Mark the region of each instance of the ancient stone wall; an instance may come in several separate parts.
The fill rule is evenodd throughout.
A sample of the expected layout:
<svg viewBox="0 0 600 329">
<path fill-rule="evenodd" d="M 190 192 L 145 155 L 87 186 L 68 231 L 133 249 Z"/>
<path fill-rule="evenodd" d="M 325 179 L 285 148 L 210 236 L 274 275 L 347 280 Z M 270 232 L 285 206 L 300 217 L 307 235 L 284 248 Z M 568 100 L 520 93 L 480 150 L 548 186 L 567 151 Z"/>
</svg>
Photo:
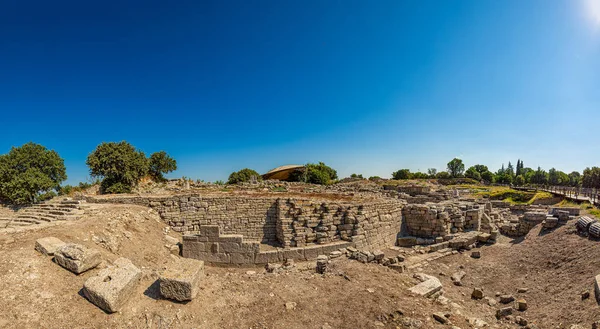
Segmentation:
<svg viewBox="0 0 600 329">
<path fill-rule="evenodd" d="M 247 239 L 259 241 L 265 243 L 277 243 L 276 229 L 277 221 L 277 197 L 255 197 L 251 198 L 244 196 L 205 196 L 197 194 L 182 195 L 162 197 L 149 196 L 145 197 L 88 197 L 88 202 L 105 203 L 121 203 L 142 205 L 151 207 L 158 212 L 162 219 L 179 232 L 183 234 L 191 234 L 199 232 L 200 226 L 211 225 L 217 225 L 223 234 L 241 234 Z"/>
<path fill-rule="evenodd" d="M 125 203 L 149 206 L 156 210 L 164 220 L 176 230 L 184 234 L 184 251 L 195 258 L 211 262 L 237 264 L 260 263 L 267 259 L 287 257 L 292 249 L 297 255 L 293 258 L 308 259 L 315 258 L 323 248 L 338 248 L 342 246 L 351 245 L 369 250 L 373 250 L 387 246 L 394 246 L 402 225 L 402 208 L 405 202 L 395 199 L 379 199 L 340 201 L 292 198 L 233 196 L 178 195 L 166 197 L 89 197 L 89 202 L 104 203 Z M 283 247 L 282 251 L 258 251 L 254 249 L 259 243 L 268 244 L 277 247 Z"/>
</svg>

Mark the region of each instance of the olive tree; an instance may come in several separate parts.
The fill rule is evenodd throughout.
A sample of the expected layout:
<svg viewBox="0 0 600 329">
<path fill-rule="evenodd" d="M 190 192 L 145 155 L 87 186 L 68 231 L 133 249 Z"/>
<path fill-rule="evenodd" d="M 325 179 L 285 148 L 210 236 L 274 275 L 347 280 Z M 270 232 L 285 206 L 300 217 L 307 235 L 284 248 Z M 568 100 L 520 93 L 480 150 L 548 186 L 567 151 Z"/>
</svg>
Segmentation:
<svg viewBox="0 0 600 329">
<path fill-rule="evenodd" d="M 59 189 L 61 183 L 67 179 L 66 170 L 63 159 L 53 150 L 48 150 L 44 146 L 31 142 L 18 147 L 13 147 L 8 154 L 0 155 L 0 197 L 8 200 L 13 203 L 18 204 L 32 203 L 56 195 L 54 191 Z"/>
</svg>

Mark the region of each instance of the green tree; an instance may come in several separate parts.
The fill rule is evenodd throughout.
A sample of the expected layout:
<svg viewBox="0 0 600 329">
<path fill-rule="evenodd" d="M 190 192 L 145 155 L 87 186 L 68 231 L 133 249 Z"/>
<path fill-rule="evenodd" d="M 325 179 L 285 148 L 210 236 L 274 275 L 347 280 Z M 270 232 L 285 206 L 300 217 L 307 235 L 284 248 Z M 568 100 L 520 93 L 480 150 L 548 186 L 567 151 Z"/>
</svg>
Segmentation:
<svg viewBox="0 0 600 329">
<path fill-rule="evenodd" d="M 171 172 L 177 169 L 177 164 L 176 160 L 171 157 L 164 151 L 160 151 L 152 154 L 149 159 L 149 173 L 155 180 L 160 181 L 164 181 L 165 179 L 163 175 L 164 174 Z"/>
<path fill-rule="evenodd" d="M 576 187 L 577 187 L 581 186 L 582 182 L 582 177 L 580 173 L 576 171 L 573 171 L 568 175 L 569 179 L 569 186 Z"/>
<path fill-rule="evenodd" d="M 518 175 L 515 177 L 514 184 L 518 186 L 523 186 L 525 183 L 525 177 L 524 179 L 523 175 Z"/>
<path fill-rule="evenodd" d="M 381 177 L 377 176 L 372 176 L 367 179 L 370 181 L 376 181 L 381 179 Z"/>
<path fill-rule="evenodd" d="M 485 172 L 489 171 L 488 167 L 484 165 L 476 164 L 478 165 L 473 166 L 474 168 L 480 175 L 484 173 Z"/>
<path fill-rule="evenodd" d="M 44 146 L 30 142 L 19 147 L 12 147 L 8 154 L 0 155 L 0 197 L 8 200 L 16 204 L 24 204 L 39 201 L 50 197 L 56 195 L 54 191 L 60 189 L 60 183 L 67 179 L 64 161 L 54 150 L 48 150 Z"/>
<path fill-rule="evenodd" d="M 473 165 L 466 170 L 465 175 L 468 179 L 469 178 L 479 181 L 482 179 L 481 175 Z"/>
<path fill-rule="evenodd" d="M 439 179 L 448 179 L 452 178 L 450 174 L 446 171 L 441 171 L 436 174 L 436 178 Z"/>
<path fill-rule="evenodd" d="M 506 174 L 511 176 L 512 179 L 515 175 L 515 173 L 514 168 L 510 161 L 509 161 L 505 173 Z"/>
<path fill-rule="evenodd" d="M 403 180 L 410 179 L 412 176 L 409 169 L 401 169 L 397 171 L 392 173 L 392 178 L 396 180 Z"/>
<path fill-rule="evenodd" d="M 495 177 L 493 173 L 488 170 L 480 174 L 482 179 L 487 183 L 490 184 L 495 182 Z"/>
<path fill-rule="evenodd" d="M 600 169 L 599 167 L 595 167 L 589 168 L 588 166 L 583 172 L 582 182 L 582 186 L 588 188 L 600 188 Z"/>
<path fill-rule="evenodd" d="M 435 168 L 429 168 L 428 170 L 428 174 L 430 178 L 435 178 L 437 173 L 437 169 Z"/>
<path fill-rule="evenodd" d="M 253 179 L 258 181 L 262 180 L 262 178 L 260 174 L 254 170 L 247 168 L 245 168 L 241 170 L 236 172 L 231 173 L 228 180 L 228 184 L 234 184 L 251 181 Z"/>
<path fill-rule="evenodd" d="M 425 179 L 429 178 L 429 175 L 421 172 L 415 172 L 417 173 L 413 173 L 411 176 L 412 179 Z"/>
<path fill-rule="evenodd" d="M 538 165 L 538 168 L 533 174 L 531 178 L 531 183 L 540 185 L 547 184 L 548 182 L 548 173 L 542 169 Z"/>
<path fill-rule="evenodd" d="M 354 173 L 350 175 L 350 178 L 359 179 L 364 179 L 362 174 L 356 174 Z"/>
<path fill-rule="evenodd" d="M 86 163 L 90 170 L 90 176 L 102 179 L 101 186 L 102 193 L 128 193 L 139 181 L 149 170 L 149 162 L 142 151 L 136 150 L 132 145 L 125 141 L 119 142 L 104 142 L 98 146 L 88 157 Z"/>
<path fill-rule="evenodd" d="M 447 165 L 447 170 L 450 175 L 454 178 L 460 177 L 464 174 L 465 167 L 461 159 L 455 158 L 454 159 L 450 161 Z"/>
</svg>

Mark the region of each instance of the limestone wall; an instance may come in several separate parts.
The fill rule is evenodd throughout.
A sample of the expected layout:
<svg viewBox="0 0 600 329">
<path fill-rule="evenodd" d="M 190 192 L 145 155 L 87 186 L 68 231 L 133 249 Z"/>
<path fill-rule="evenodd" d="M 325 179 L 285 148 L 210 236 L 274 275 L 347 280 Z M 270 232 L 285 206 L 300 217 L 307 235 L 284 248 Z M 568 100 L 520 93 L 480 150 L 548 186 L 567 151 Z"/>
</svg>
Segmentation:
<svg viewBox="0 0 600 329">
<path fill-rule="evenodd" d="M 183 234 L 191 234 L 199 232 L 200 226 L 211 225 L 217 225 L 223 234 L 241 234 L 247 239 L 259 241 L 265 243 L 277 243 L 276 227 L 277 219 L 277 208 L 276 204 L 277 198 L 273 197 L 256 197 L 250 198 L 246 196 L 205 196 L 197 194 L 182 195 L 161 197 L 154 196 L 134 197 L 88 197 L 88 202 L 105 203 L 114 203 L 137 204 L 151 207 L 158 212 L 162 219 L 179 232 Z"/>
<path fill-rule="evenodd" d="M 175 230 L 184 234 L 184 249 L 186 254 L 190 257 L 216 263 L 242 264 L 253 263 L 261 263 L 268 259 L 281 258 L 310 259 L 317 256 L 319 252 L 351 245 L 368 250 L 394 246 L 402 225 L 402 208 L 405 204 L 402 200 L 384 198 L 364 200 L 339 201 L 293 198 L 234 196 L 205 196 L 194 194 L 162 197 L 147 196 L 101 197 L 89 197 L 88 202 L 105 203 L 122 203 L 143 205 L 151 207 Z M 282 248 L 281 250 L 260 251 L 256 249 L 261 243 Z M 291 253 L 296 253 L 296 257 L 291 257 Z"/>
</svg>

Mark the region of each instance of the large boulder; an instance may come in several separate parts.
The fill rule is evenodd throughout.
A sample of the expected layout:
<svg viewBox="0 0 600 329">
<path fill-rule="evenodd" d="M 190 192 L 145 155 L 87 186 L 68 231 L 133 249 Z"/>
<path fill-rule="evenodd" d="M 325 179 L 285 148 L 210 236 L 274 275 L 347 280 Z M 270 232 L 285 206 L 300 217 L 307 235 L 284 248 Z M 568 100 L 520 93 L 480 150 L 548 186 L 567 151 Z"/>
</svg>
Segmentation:
<svg viewBox="0 0 600 329">
<path fill-rule="evenodd" d="M 47 237 L 36 240 L 35 246 L 35 250 L 45 255 L 49 255 L 50 256 L 54 255 L 59 248 L 65 245 L 65 242 L 55 237 Z"/>
<path fill-rule="evenodd" d="M 199 283 L 204 274 L 204 263 L 205 262 L 193 259 L 182 259 L 178 264 L 164 271 L 159 278 L 160 293 L 164 298 L 179 301 L 189 301 L 196 297 L 199 287 Z"/>
<path fill-rule="evenodd" d="M 99 251 L 85 247 L 86 246 L 70 243 L 62 246 L 56 250 L 54 257 L 56 263 L 74 273 L 78 274 L 82 273 L 99 265 L 101 261 L 101 255 Z"/>
<path fill-rule="evenodd" d="M 90 278 L 84 283 L 83 293 L 88 300 L 100 308 L 109 313 L 113 313 L 119 311 L 126 301 L 133 293 L 141 276 L 141 270 L 134 265 L 129 259 L 124 258 L 120 258 L 115 261 L 113 266 L 110 266 L 100 271 L 97 275 Z"/>
</svg>

